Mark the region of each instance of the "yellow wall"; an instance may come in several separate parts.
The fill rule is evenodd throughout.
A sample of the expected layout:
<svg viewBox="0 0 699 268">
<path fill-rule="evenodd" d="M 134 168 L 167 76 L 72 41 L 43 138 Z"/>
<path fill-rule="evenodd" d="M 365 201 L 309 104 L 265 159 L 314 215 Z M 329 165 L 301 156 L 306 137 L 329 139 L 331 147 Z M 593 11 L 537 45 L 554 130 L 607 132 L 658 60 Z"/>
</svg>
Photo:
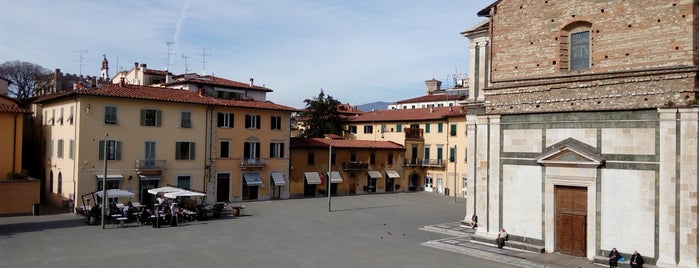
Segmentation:
<svg viewBox="0 0 699 268">
<path fill-rule="evenodd" d="M 407 178 L 403 171 L 402 164 L 404 160 L 404 151 L 392 149 L 363 149 L 343 148 L 333 147 L 333 154 L 335 154 L 335 165 L 332 164 L 331 171 L 338 171 L 343 179 L 343 182 L 338 185 L 337 191 L 338 195 L 345 195 L 350 194 L 351 184 L 355 184 L 357 194 L 366 193 L 363 189 L 367 184 L 367 172 L 360 170 L 344 170 L 342 164 L 350 161 L 350 155 L 352 151 L 356 152 L 356 162 L 369 163 L 371 151 L 375 153 L 375 164 L 369 164 L 368 169 L 378 171 L 382 174 L 382 178 L 377 179 L 377 192 L 385 192 L 386 170 L 396 170 L 400 174 L 400 178 L 395 179 L 395 183 L 401 186 L 396 192 L 402 192 L 407 191 Z M 292 181 L 290 191 L 292 196 L 304 196 L 304 172 L 318 172 L 324 175 L 328 170 L 328 165 L 329 157 L 328 148 L 294 148 L 290 158 L 292 168 L 290 174 Z M 313 165 L 308 164 L 308 152 L 313 152 L 315 161 Z M 388 154 L 393 153 L 393 164 L 388 164 Z M 316 189 L 325 191 L 326 187 L 323 185 L 318 185 Z"/>
<path fill-rule="evenodd" d="M 32 213 L 32 205 L 40 203 L 40 182 L 37 180 L 9 181 L 3 180 L 0 183 L 0 215 L 5 214 L 25 214 Z"/>
<path fill-rule="evenodd" d="M 406 146 L 405 158 L 409 160 L 414 158 L 424 159 L 425 147 L 429 145 L 430 151 L 429 159 L 437 160 L 438 147 L 442 146 L 442 167 L 408 167 L 404 170 L 406 182 L 407 187 L 407 178 L 413 171 L 421 176 L 417 187 L 424 189 L 426 176 L 431 176 L 436 189 L 438 177 L 442 179 L 442 194 L 446 194 L 446 188 L 449 188 L 449 195 L 455 195 L 463 196 L 462 189 L 463 184 L 462 179 L 466 173 L 465 153 L 466 141 L 465 116 L 454 116 L 444 119 L 429 120 L 418 122 L 405 122 L 399 119 L 385 122 L 351 122 L 346 124 L 345 129 L 350 125 L 355 125 L 358 133 L 345 135 L 347 139 L 392 141 Z M 404 131 L 412 124 L 418 124 L 423 131 L 423 140 L 407 140 Z M 450 149 L 456 145 L 456 157 L 455 162 L 449 162 Z M 456 136 L 450 136 L 451 124 L 457 124 Z M 364 128 L 367 124 L 373 126 L 373 133 L 364 133 Z M 417 156 L 412 156 L 412 146 L 417 146 Z M 438 125 L 442 123 L 442 130 L 440 133 Z M 402 126 L 402 131 L 398 131 L 398 124 Z M 428 123 L 430 131 L 426 131 Z"/>
<path fill-rule="evenodd" d="M 68 198 L 80 199 L 81 195 L 97 190 L 97 176 L 104 173 L 104 160 L 99 160 L 98 151 L 99 142 L 109 133 L 109 139 L 121 141 L 121 160 L 108 160 L 108 174 L 119 174 L 125 178 L 120 182 L 120 187 L 138 194 L 139 182 L 136 166 L 136 160 L 144 159 L 144 144 L 147 140 L 156 142 L 156 159 L 167 161 L 158 186 L 177 185 L 177 175 L 191 176 L 191 189 L 204 191 L 206 142 L 205 138 L 206 106 L 198 105 L 103 97 L 80 96 L 76 98 L 44 104 L 43 109 L 51 117 L 52 111 L 56 109 L 56 114 L 60 114 L 60 108 L 64 108 L 64 118 L 70 111 L 69 107 L 74 106 L 74 125 L 66 122 L 62 126 L 57 122 L 52 124 L 44 122 L 44 134 L 47 147 L 53 142 L 53 154 L 45 160 L 47 164 L 47 196 L 55 202 Z M 160 110 L 162 114 L 162 123 L 160 127 L 140 126 L 140 112 L 143 108 Z M 175 160 L 176 142 L 195 142 L 195 160 Z M 104 124 L 104 107 L 108 105 L 117 107 L 117 124 Z M 190 111 L 192 115 L 192 128 L 180 128 L 180 111 Z M 64 158 L 57 158 L 57 139 L 65 139 Z M 68 157 L 68 144 L 71 139 L 75 140 L 75 155 L 73 160 Z M 62 192 L 58 194 L 58 177 L 60 173 L 63 179 Z M 51 179 L 53 173 L 53 184 L 49 183 Z M 48 147 L 45 153 L 49 152 Z"/>
<path fill-rule="evenodd" d="M 233 201 L 243 201 L 243 172 L 260 173 L 263 185 L 258 188 L 258 199 L 263 200 L 272 198 L 271 172 L 281 172 L 285 178 L 289 178 L 288 169 L 290 112 L 284 111 L 219 107 L 215 109 L 212 119 L 214 126 L 214 142 L 213 146 L 214 172 L 212 187 L 216 184 L 217 173 L 230 173 L 229 196 L 224 200 Z M 260 167 L 240 166 L 244 159 L 244 145 L 245 141 L 260 143 L 259 159 L 265 165 Z M 217 115 L 219 113 L 232 113 L 234 117 L 234 123 L 232 128 L 222 127 L 216 127 L 217 121 Z M 270 158 L 270 147 L 272 142 L 277 143 L 284 143 L 284 158 Z M 246 115 L 260 115 L 259 129 L 253 128 L 249 129 L 245 128 Z M 220 158 L 221 143 L 224 139 L 230 143 L 229 158 Z M 282 124 L 280 130 L 271 130 L 271 116 L 281 116 Z M 288 198 L 288 186 L 283 186 L 281 190 L 280 198 Z M 216 195 L 209 198 L 215 199 Z"/>
<path fill-rule="evenodd" d="M 7 174 L 13 171 L 20 172 L 22 165 L 22 146 L 23 114 L 9 113 L 0 113 L 0 126 L 3 126 L 3 130 L 0 133 L 0 180 L 5 179 Z"/>
</svg>

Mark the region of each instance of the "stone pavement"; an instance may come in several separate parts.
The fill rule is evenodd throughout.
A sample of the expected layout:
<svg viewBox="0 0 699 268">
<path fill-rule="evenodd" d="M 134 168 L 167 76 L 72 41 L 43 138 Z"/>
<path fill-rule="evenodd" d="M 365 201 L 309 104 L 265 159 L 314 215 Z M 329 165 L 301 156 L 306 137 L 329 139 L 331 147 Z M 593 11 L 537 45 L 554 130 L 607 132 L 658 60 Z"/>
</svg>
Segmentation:
<svg viewBox="0 0 699 268">
<path fill-rule="evenodd" d="M 453 223 L 438 224 L 425 226 L 421 230 L 453 235 L 454 237 L 429 241 L 421 244 L 425 246 L 440 249 L 486 259 L 505 263 L 522 267 L 561 267 L 592 268 L 607 267 L 600 264 L 596 264 L 591 261 L 584 258 L 565 255 L 557 253 L 540 253 L 530 252 L 509 248 L 498 249 L 493 243 L 492 245 L 478 242 L 471 242 L 470 236 L 476 231 L 469 228 L 461 227 L 458 221 Z"/>
</svg>

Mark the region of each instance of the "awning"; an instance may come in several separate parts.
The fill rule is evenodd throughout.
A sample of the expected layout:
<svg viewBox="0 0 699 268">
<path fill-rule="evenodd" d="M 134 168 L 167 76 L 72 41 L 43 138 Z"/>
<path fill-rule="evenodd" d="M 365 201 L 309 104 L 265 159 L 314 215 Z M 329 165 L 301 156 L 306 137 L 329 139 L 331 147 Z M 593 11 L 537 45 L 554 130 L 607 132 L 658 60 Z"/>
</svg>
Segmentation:
<svg viewBox="0 0 699 268">
<path fill-rule="evenodd" d="M 133 197 L 135 194 L 126 190 L 116 189 L 108 189 L 106 192 L 108 198 L 130 197 Z M 95 192 L 96 195 L 101 198 L 103 194 L 103 191 L 99 191 Z"/>
<path fill-rule="evenodd" d="M 398 172 L 394 170 L 388 170 L 387 169 L 386 174 L 388 177 L 389 178 L 400 178 L 400 176 Z"/>
<path fill-rule="evenodd" d="M 262 182 L 260 173 L 243 173 L 243 176 L 247 186 L 260 186 L 264 183 Z"/>
<path fill-rule="evenodd" d="M 107 177 L 107 181 L 120 181 L 123 179 L 123 175 L 117 174 L 108 174 Z M 100 181 L 104 179 L 104 175 L 96 175 L 97 179 Z"/>
<path fill-rule="evenodd" d="M 148 193 L 155 195 L 158 194 L 173 192 L 181 191 L 185 189 L 174 187 L 168 186 L 164 186 L 166 187 L 163 187 L 148 189 Z"/>
<path fill-rule="evenodd" d="M 313 185 L 317 184 L 321 184 L 321 180 L 319 175 L 318 172 L 304 172 L 304 175 L 306 179 L 308 184 L 313 184 Z"/>
<path fill-rule="evenodd" d="M 380 172 L 378 171 L 368 171 L 369 176 L 372 178 L 382 178 L 382 176 Z"/>
<path fill-rule="evenodd" d="M 163 176 L 160 175 L 150 176 L 139 175 L 140 180 L 143 181 L 157 181 L 162 180 Z"/>
<path fill-rule="evenodd" d="M 171 198 L 173 199 L 178 197 L 187 196 L 206 196 L 206 194 L 189 190 L 180 190 L 182 191 L 170 192 L 166 193 L 163 195 L 167 198 Z"/>
<path fill-rule="evenodd" d="M 282 186 L 286 185 L 286 182 L 283 177 L 283 174 L 279 172 L 272 172 L 271 175 L 275 186 Z"/>
<path fill-rule="evenodd" d="M 335 171 L 331 171 L 330 174 L 331 179 L 331 183 L 342 183 L 343 181 L 343 180 L 339 172 Z"/>
</svg>

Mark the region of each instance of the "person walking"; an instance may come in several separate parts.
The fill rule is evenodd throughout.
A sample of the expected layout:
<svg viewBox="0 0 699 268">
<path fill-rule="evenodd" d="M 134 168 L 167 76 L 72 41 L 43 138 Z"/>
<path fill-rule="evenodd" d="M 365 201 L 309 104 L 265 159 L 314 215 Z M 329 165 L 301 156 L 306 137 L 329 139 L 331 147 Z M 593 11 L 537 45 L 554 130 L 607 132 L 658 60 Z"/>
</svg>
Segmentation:
<svg viewBox="0 0 699 268">
<path fill-rule="evenodd" d="M 618 264 L 618 262 L 621 257 L 620 253 L 618 252 L 616 248 L 612 248 L 612 249 L 609 254 L 609 262 L 610 268 L 616 268 Z"/>
<path fill-rule="evenodd" d="M 644 260 L 640 253 L 638 253 L 635 249 L 634 252 L 629 261 L 630 261 L 630 267 L 635 268 L 642 268 L 644 263 Z"/>
<path fill-rule="evenodd" d="M 508 239 L 508 235 L 505 229 L 503 228 L 502 227 L 499 233 L 498 234 L 498 238 L 497 236 L 496 241 L 498 248 L 503 248 L 505 243 Z"/>
</svg>

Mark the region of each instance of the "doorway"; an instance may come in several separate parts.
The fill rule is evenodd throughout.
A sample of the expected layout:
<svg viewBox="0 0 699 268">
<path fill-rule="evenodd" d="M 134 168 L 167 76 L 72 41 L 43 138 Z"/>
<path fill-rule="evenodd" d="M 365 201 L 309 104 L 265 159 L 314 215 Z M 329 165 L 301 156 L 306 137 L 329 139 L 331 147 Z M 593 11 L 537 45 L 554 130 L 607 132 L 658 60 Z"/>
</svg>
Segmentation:
<svg viewBox="0 0 699 268">
<path fill-rule="evenodd" d="M 416 191 L 418 187 L 419 177 L 419 175 L 418 174 L 413 172 L 410 176 L 409 181 L 409 191 Z"/>
<path fill-rule="evenodd" d="M 226 173 L 222 173 L 224 174 L 217 174 L 217 179 L 216 200 L 218 202 L 229 202 L 230 184 L 230 174 Z"/>
<path fill-rule="evenodd" d="M 556 240 L 556 246 L 555 251 L 565 254 L 576 256 L 584 257 L 586 253 L 586 239 L 587 235 L 586 231 L 587 221 L 587 188 L 583 187 L 561 186 L 556 186 L 554 196 L 555 200 Z"/>
</svg>

